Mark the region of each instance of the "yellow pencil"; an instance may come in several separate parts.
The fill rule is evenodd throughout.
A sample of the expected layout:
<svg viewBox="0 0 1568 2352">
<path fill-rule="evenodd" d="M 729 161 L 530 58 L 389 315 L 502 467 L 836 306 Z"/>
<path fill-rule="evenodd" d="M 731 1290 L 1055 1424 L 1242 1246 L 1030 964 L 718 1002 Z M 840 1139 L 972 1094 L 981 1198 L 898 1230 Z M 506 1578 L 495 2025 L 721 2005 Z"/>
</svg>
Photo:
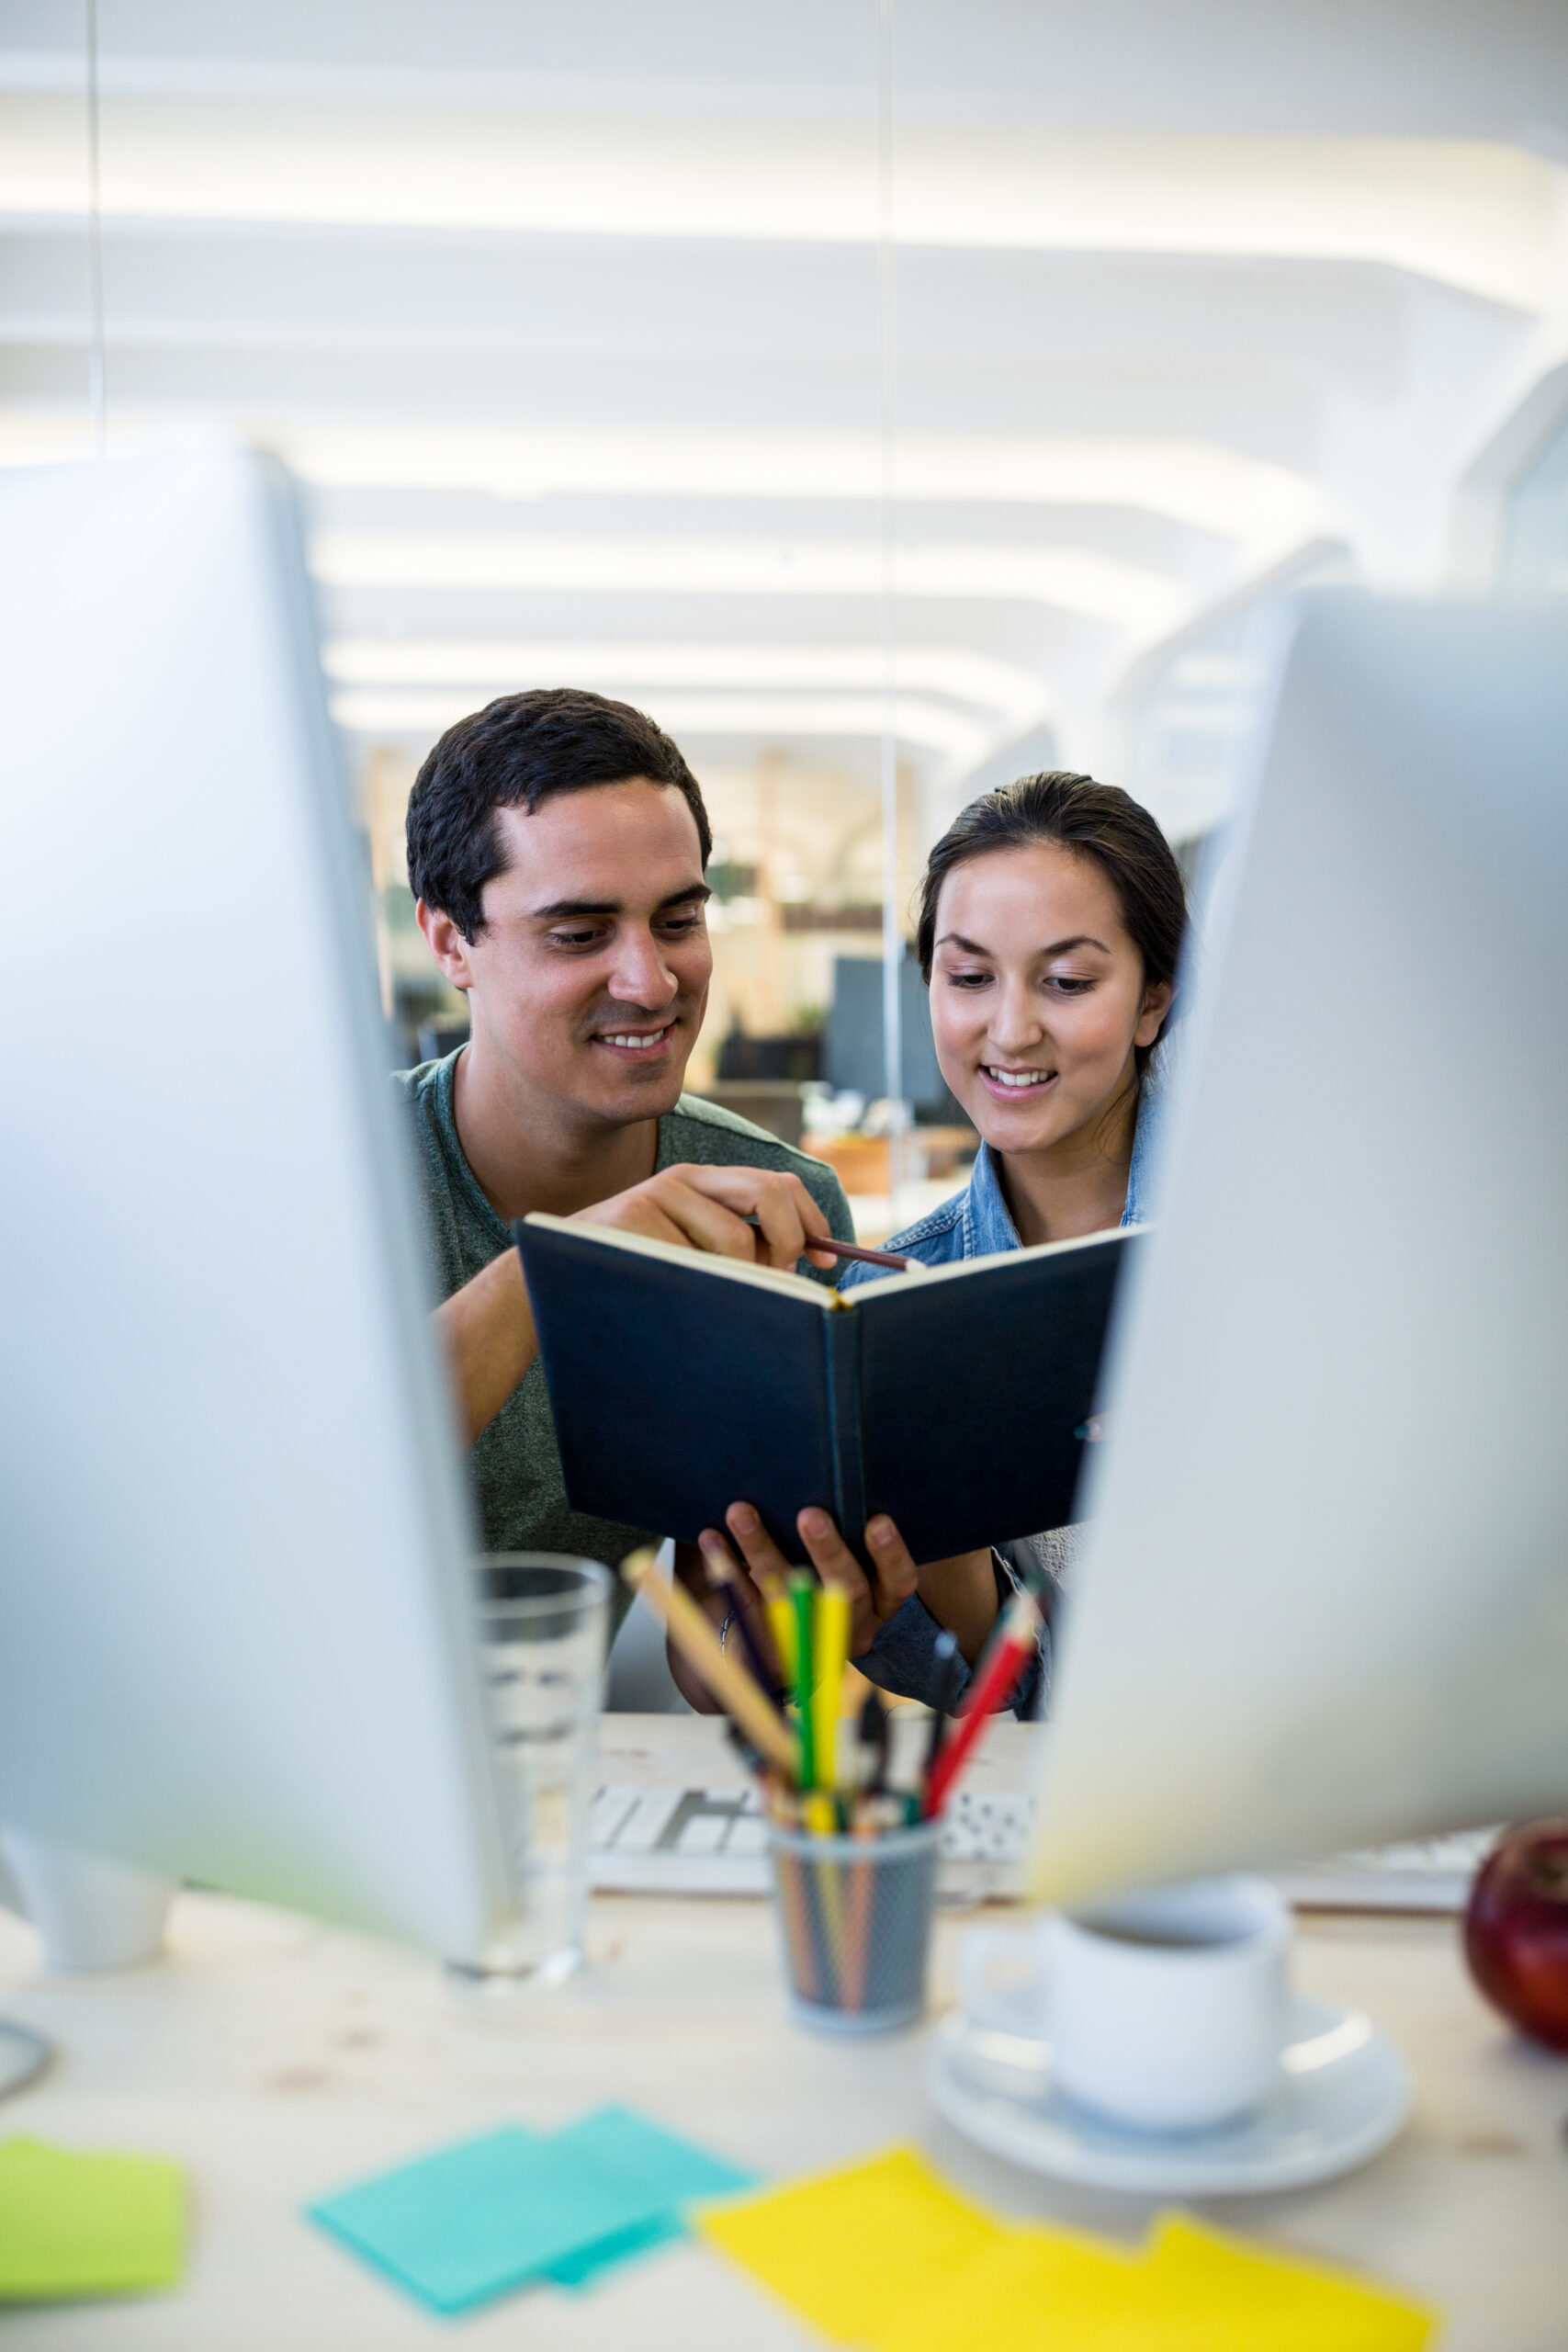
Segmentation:
<svg viewBox="0 0 1568 2352">
<path fill-rule="evenodd" d="M 785 1593 L 770 1589 L 765 1598 L 765 1610 L 780 1665 L 782 1680 L 786 1693 L 794 1689 L 796 1676 L 795 1631 L 793 1607 Z"/>
<path fill-rule="evenodd" d="M 840 2005 L 844 1953 L 844 1920 L 840 1863 L 835 1860 L 818 1860 L 810 1865 L 818 1899 L 817 1907 L 828 1977 L 819 1996 L 832 2006 Z M 834 1837 L 838 1825 L 833 1798 L 820 1787 L 806 1794 L 804 1801 L 805 1826 L 813 1837 Z"/>
<path fill-rule="evenodd" d="M 709 1690 L 761 1754 L 793 1781 L 798 1776 L 797 1741 L 741 1663 L 720 1647 L 719 1638 L 709 1620 L 680 1584 L 651 1572 L 656 1554 L 647 1546 L 623 1562 L 621 1573 L 633 1590 L 641 1589 L 669 1634 Z"/>
<path fill-rule="evenodd" d="M 829 1790 L 836 1785 L 836 1741 L 844 1671 L 848 1657 L 851 1625 L 850 1596 L 840 1588 L 827 1584 L 817 1592 L 813 1644 L 816 1681 L 812 1702 L 816 1777 L 818 1786 Z"/>
</svg>

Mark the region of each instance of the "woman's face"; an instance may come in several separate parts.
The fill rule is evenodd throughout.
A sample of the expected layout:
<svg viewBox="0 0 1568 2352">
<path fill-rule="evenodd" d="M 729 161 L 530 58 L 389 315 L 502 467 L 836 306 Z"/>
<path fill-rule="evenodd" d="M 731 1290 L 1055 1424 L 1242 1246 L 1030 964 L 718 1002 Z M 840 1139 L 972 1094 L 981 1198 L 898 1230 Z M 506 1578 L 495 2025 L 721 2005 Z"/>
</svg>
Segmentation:
<svg viewBox="0 0 1568 2352">
<path fill-rule="evenodd" d="M 937 906 L 931 1003 L 937 1057 L 948 1086 L 987 1143 L 1000 1153 L 1037 1153 L 1096 1125 L 1106 1108 L 1134 1080 L 1134 1047 L 1153 1045 L 1174 992 L 1168 983 L 1145 988 L 1141 955 L 1124 928 L 1115 891 L 1095 861 L 1055 843 L 988 851 L 959 865 L 942 884 Z"/>
</svg>

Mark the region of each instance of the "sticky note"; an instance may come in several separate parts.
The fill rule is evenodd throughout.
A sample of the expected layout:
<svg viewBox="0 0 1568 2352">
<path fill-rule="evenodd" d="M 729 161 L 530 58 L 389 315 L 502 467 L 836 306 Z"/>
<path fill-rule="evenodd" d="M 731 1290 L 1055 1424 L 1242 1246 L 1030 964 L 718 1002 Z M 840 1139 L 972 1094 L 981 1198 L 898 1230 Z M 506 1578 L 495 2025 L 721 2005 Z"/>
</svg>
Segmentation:
<svg viewBox="0 0 1568 2352">
<path fill-rule="evenodd" d="M 131 2154 L 68 2151 L 24 2137 L 0 2143 L 0 2301 L 39 2301 L 144 2291 L 171 2285 L 179 2278 L 183 2263 L 186 2199 L 183 2170 L 174 2162 Z"/>
<path fill-rule="evenodd" d="M 1269 2352 L 1313 2352 L 1331 2342 L 1337 2352 L 1421 2352 L 1438 2324 L 1435 2310 L 1337 2270 L 1220 2232 L 1181 2213 L 1161 2215 L 1155 2233 L 1148 2278 L 1165 2306 L 1201 2313 L 1201 2325 L 1170 2342 L 1219 2352 L 1257 2346 Z"/>
<path fill-rule="evenodd" d="M 959 2199 L 912 2149 L 896 2148 L 857 2165 L 788 2185 L 694 2217 L 700 2233 L 831 2339 L 863 2352 L 951 2352 L 953 2346 L 984 2345 L 988 2352 L 1038 2352 L 1046 2341 L 1075 2352 L 1421 2352 L 1436 2323 L 1433 2312 L 1377 2287 L 1209 2229 L 1183 2215 L 1168 2214 L 1144 2245 L 1131 2249 L 1062 2227 L 1004 2224 Z"/>
<path fill-rule="evenodd" d="M 999 2228 L 968 2262 L 938 2282 L 924 2281 L 917 2294 L 906 2293 L 897 2281 L 887 2281 L 882 2311 L 865 2336 L 874 2352 L 953 2352 L 955 2345 L 983 2344 L 988 2352 L 1041 2352 L 1043 2321 L 1050 2320 L 1051 2340 L 1077 2352 L 1080 2344 L 1100 2344 L 1098 2335 L 1079 2332 L 1124 2302 L 1130 2273 L 1145 2256 L 1065 2229 Z"/>
<path fill-rule="evenodd" d="M 582 2286 L 604 2268 L 681 2233 L 683 2203 L 750 2186 L 751 2177 L 621 2109 L 605 2109 L 557 2133 L 539 2137 L 514 2125 L 439 2152 L 312 2205 L 310 2216 L 420 2301 L 443 2312 L 462 2312 L 509 2290 L 547 2278 L 568 2286 Z"/>
<path fill-rule="evenodd" d="M 629 2192 L 640 2190 L 658 2202 L 659 2211 L 585 2245 L 549 2266 L 549 2277 L 557 2284 L 583 2287 L 611 2265 L 642 2254 L 687 2233 L 682 2209 L 697 2200 L 722 2197 L 754 2187 L 756 2177 L 627 2109 L 611 2106 L 555 2134 L 550 2143 L 557 2151 L 586 2157 L 599 2172 L 618 2181 Z"/>
<path fill-rule="evenodd" d="M 1003 2233 L 1001 2226 L 955 2195 L 911 2148 L 897 2146 L 864 2162 L 694 2215 L 697 2232 L 833 2339 L 862 2344 L 880 2341 L 879 2325 L 890 2297 L 912 2305 L 960 2270 L 967 2271 Z"/>
</svg>

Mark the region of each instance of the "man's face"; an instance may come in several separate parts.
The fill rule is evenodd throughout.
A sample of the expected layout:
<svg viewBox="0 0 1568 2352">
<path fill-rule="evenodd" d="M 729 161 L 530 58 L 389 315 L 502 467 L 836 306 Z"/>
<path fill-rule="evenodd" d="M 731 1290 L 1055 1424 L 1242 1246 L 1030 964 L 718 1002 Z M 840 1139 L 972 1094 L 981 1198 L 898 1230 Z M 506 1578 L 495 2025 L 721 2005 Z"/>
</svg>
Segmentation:
<svg viewBox="0 0 1568 2352">
<path fill-rule="evenodd" d="M 637 778 L 548 796 L 531 815 L 521 808 L 499 808 L 491 819 L 509 869 L 485 886 L 483 929 L 468 942 L 449 919 L 421 905 L 421 925 L 446 975 L 468 991 L 474 1035 L 542 1103 L 615 1126 L 660 1115 L 674 1107 L 704 1014 L 712 967 L 699 838 L 693 812 L 679 790 Z"/>
</svg>

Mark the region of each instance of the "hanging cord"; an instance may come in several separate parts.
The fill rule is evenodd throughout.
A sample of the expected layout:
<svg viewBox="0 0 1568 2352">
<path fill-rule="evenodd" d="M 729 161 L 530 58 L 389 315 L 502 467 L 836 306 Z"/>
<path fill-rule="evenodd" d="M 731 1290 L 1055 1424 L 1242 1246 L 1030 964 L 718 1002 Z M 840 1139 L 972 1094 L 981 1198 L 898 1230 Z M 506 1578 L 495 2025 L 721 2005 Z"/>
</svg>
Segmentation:
<svg viewBox="0 0 1568 2352">
<path fill-rule="evenodd" d="M 100 183 L 99 74 L 97 0 L 86 0 L 86 111 L 88 184 L 89 403 L 95 457 L 104 458 L 107 447 L 107 407 Z"/>
<path fill-rule="evenodd" d="M 893 0 L 878 0 L 878 271 L 880 370 L 880 465 L 882 718 L 880 753 L 883 887 L 883 1012 L 885 1093 L 901 1112 L 904 1093 L 900 989 L 904 944 L 898 888 L 898 801 L 896 655 L 896 400 L 897 328 L 893 192 Z M 890 1210 L 894 1228 L 899 1226 L 899 1199 L 905 1159 L 901 1117 L 897 1116 L 888 1136 Z"/>
</svg>

